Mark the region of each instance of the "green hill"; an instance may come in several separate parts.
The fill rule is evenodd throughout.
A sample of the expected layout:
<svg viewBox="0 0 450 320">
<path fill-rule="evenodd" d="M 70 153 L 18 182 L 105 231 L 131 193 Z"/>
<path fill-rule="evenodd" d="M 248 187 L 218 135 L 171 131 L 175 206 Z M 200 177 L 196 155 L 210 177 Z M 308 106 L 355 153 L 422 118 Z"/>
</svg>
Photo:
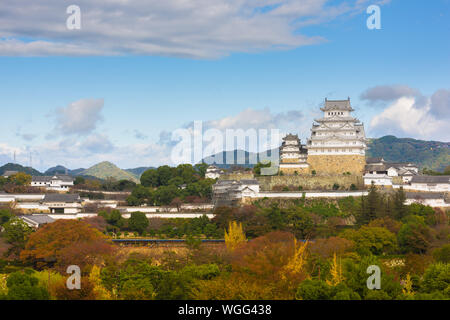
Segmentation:
<svg viewBox="0 0 450 320">
<path fill-rule="evenodd" d="M 140 179 L 142 173 L 150 169 L 154 169 L 154 167 L 140 167 L 136 168 L 126 169 L 123 170 L 130 173 L 138 179 Z"/>
<path fill-rule="evenodd" d="M 399 138 L 390 135 L 375 139 L 369 139 L 368 144 L 367 157 L 383 157 L 386 161 L 397 162 L 412 162 L 417 164 L 421 168 L 426 168 L 438 171 L 442 171 L 446 166 L 450 165 L 450 143 L 446 142 L 430 141 L 426 141 L 407 138 Z"/>
<path fill-rule="evenodd" d="M 7 171 L 14 171 L 23 172 L 30 175 L 35 176 L 42 176 L 43 174 L 35 169 L 30 167 L 25 167 L 21 165 L 17 164 L 9 163 L 0 167 L 0 175 L 2 175 Z"/>
<path fill-rule="evenodd" d="M 134 182 L 139 183 L 139 180 L 131 173 L 126 171 L 119 168 L 115 165 L 110 162 L 105 161 L 95 165 L 81 172 L 80 175 L 87 176 L 91 176 L 96 177 L 100 179 L 106 179 L 110 177 L 114 178 L 117 180 L 129 180 Z"/>
</svg>

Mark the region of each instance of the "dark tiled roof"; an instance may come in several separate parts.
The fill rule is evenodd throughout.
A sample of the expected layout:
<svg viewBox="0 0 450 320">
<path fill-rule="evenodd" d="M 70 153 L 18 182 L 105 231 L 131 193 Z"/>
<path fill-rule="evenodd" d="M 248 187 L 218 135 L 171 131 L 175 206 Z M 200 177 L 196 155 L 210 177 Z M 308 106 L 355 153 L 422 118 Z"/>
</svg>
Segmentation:
<svg viewBox="0 0 450 320">
<path fill-rule="evenodd" d="M 298 135 L 288 134 L 282 139 L 285 140 L 299 140 Z"/>
<path fill-rule="evenodd" d="M 433 176 L 421 175 L 417 175 L 412 177 L 411 183 L 437 183 L 441 184 L 450 183 L 450 176 Z"/>
<path fill-rule="evenodd" d="M 47 215 L 25 215 L 19 217 L 23 219 L 29 220 L 34 223 L 39 225 L 42 224 L 51 223 L 55 221 L 55 220 Z"/>
<path fill-rule="evenodd" d="M 52 180 L 60 180 L 64 182 L 72 182 L 74 181 L 73 177 L 72 177 L 68 175 L 56 175 L 54 176 L 33 176 L 32 179 L 33 182 L 49 182 Z"/>
<path fill-rule="evenodd" d="M 370 157 L 372 158 L 367 158 L 366 161 L 367 164 L 378 163 L 382 162 L 385 160 L 381 157 Z"/>
<path fill-rule="evenodd" d="M 338 110 L 353 111 L 350 104 L 350 98 L 349 98 L 346 100 L 328 100 L 326 97 L 325 102 L 325 106 L 320 110 L 324 111 L 333 110 Z"/>
<path fill-rule="evenodd" d="M 434 193 L 416 192 L 405 192 L 406 198 L 409 199 L 444 199 L 444 194 L 442 193 Z"/>
<path fill-rule="evenodd" d="M 55 193 L 53 194 L 46 194 L 43 200 L 43 202 L 64 202 L 68 203 L 75 202 L 80 202 L 81 200 L 79 194 L 61 194 Z"/>
</svg>

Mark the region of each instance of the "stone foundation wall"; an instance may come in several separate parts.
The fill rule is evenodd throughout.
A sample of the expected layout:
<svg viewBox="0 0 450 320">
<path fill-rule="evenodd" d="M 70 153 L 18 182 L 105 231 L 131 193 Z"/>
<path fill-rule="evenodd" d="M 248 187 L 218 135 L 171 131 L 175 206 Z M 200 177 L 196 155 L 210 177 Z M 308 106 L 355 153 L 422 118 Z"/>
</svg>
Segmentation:
<svg viewBox="0 0 450 320">
<path fill-rule="evenodd" d="M 272 191 L 275 186 L 284 186 L 297 188 L 301 186 L 303 190 L 332 190 L 335 183 L 339 185 L 341 190 L 345 190 L 349 189 L 353 183 L 357 189 L 364 189 L 364 184 L 362 175 L 349 175 L 334 175 L 302 175 L 294 176 L 296 175 L 274 176 L 264 176 L 256 177 L 260 184 L 260 191 Z"/>
<path fill-rule="evenodd" d="M 349 172 L 353 174 L 362 175 L 366 164 L 365 156 L 361 155 L 308 155 L 308 161 L 307 161 L 310 166 L 311 170 L 315 170 L 318 175 L 327 174 L 342 174 L 346 172 Z"/>
<path fill-rule="evenodd" d="M 280 168 L 280 172 L 281 172 L 285 175 L 295 175 L 297 171 L 298 176 L 304 174 L 309 175 L 311 170 L 310 167 L 306 167 L 308 168 Z"/>
<path fill-rule="evenodd" d="M 250 171 L 249 173 L 227 174 L 221 175 L 219 179 L 222 180 L 238 180 L 254 179 L 254 174 Z"/>
</svg>

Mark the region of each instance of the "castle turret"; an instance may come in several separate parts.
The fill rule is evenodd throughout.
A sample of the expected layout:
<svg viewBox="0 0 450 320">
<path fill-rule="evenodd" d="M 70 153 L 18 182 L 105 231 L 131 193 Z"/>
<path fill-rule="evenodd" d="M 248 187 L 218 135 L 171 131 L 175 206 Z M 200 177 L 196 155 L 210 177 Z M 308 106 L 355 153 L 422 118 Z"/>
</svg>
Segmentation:
<svg viewBox="0 0 450 320">
<path fill-rule="evenodd" d="M 307 170 L 309 166 L 307 163 L 307 151 L 301 144 L 298 135 L 288 134 L 283 138 L 283 142 L 280 148 L 280 171 L 284 174 L 298 174 L 303 173 Z"/>
</svg>

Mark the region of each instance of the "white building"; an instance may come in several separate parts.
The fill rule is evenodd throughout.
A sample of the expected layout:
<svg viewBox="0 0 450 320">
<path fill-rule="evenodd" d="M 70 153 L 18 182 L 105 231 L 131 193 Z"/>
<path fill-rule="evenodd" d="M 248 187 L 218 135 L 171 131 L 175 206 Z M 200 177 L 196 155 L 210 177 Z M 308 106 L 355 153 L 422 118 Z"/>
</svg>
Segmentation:
<svg viewBox="0 0 450 320">
<path fill-rule="evenodd" d="M 436 192 L 450 192 L 450 176 L 433 176 L 421 175 L 413 176 L 409 186 L 405 186 L 405 189 L 421 191 Z"/>
<path fill-rule="evenodd" d="M 370 179 L 377 176 L 382 180 L 384 176 L 389 177 L 394 177 L 401 176 L 403 183 L 408 183 L 412 180 L 413 176 L 418 175 L 419 171 L 418 166 L 412 163 L 399 163 L 387 162 L 382 158 L 368 158 L 366 161 L 365 172 L 364 176 L 365 184 L 371 184 Z M 391 179 L 384 178 L 385 185 L 392 185 Z"/>
<path fill-rule="evenodd" d="M 324 115 L 321 119 L 314 119 L 317 124 L 313 124 L 311 131 L 311 137 L 307 142 L 308 155 L 365 155 L 366 145 L 365 133 L 363 124 L 357 119 L 351 116 L 351 112 L 355 110 L 350 106 L 350 98 L 347 100 L 331 100 L 325 99 L 325 106 L 321 109 Z"/>
<path fill-rule="evenodd" d="M 392 177 L 388 176 L 387 174 L 379 173 L 365 173 L 363 177 L 364 181 L 364 185 L 370 185 L 373 183 L 377 186 L 384 186 L 389 185 L 387 186 L 392 186 Z"/>
<path fill-rule="evenodd" d="M 52 176 L 33 176 L 32 179 L 31 186 L 36 187 L 45 188 L 46 190 L 61 191 L 68 191 L 74 184 L 74 178 L 68 175 L 56 175 Z"/>
<path fill-rule="evenodd" d="M 18 173 L 18 171 L 5 171 L 3 175 L 4 178 L 9 178 L 9 177 Z"/>
<path fill-rule="evenodd" d="M 409 205 L 413 203 L 419 203 L 425 205 L 427 205 L 433 207 L 450 207 L 450 203 L 446 201 L 444 193 L 435 193 L 415 192 L 406 192 L 406 200 L 404 204 Z"/>
<path fill-rule="evenodd" d="M 208 167 L 205 174 L 205 178 L 213 179 L 217 179 L 218 178 L 225 173 L 224 172 L 224 171 L 217 167 L 213 165 L 212 165 Z"/>
<path fill-rule="evenodd" d="M 44 198 L 41 203 L 48 208 L 49 212 L 55 214 L 69 214 L 80 213 L 82 209 L 82 202 L 80 196 L 77 194 L 61 194 L 56 193 L 52 194 L 46 194 Z"/>
</svg>

